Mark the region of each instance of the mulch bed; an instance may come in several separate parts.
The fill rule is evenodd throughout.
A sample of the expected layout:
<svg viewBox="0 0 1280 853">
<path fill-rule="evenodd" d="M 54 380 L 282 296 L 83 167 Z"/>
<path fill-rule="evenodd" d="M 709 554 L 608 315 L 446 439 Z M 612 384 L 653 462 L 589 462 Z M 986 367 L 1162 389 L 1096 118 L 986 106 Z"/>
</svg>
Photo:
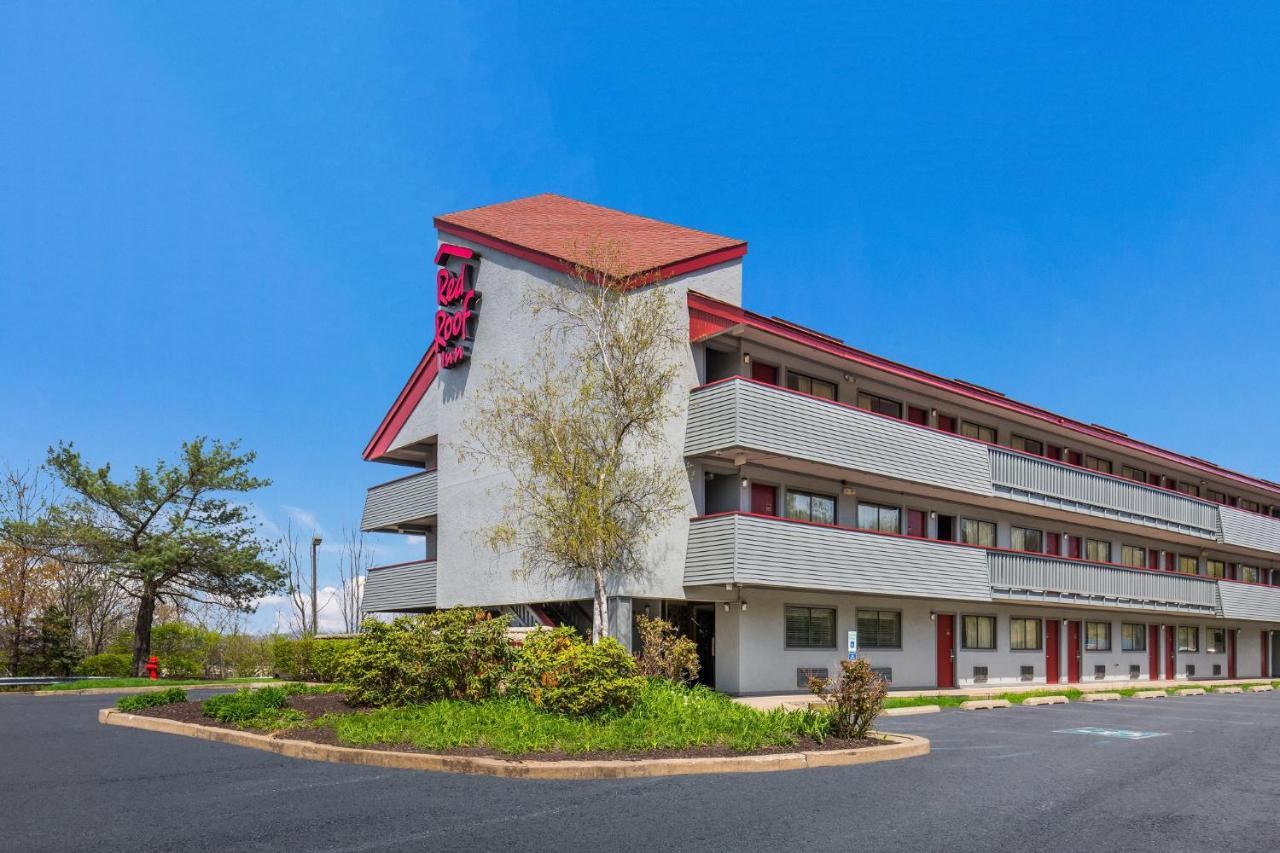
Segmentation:
<svg viewBox="0 0 1280 853">
<path fill-rule="evenodd" d="M 809 738 L 801 738 L 797 743 L 783 746 L 766 747 L 748 752 L 740 752 L 724 746 L 712 746 L 642 751 L 618 751 L 579 753 L 550 752 L 526 754 L 517 758 L 485 747 L 457 747 L 445 749 L 423 749 L 410 744 L 387 744 L 362 747 L 369 750 L 495 758 L 524 761 L 621 760 L 631 761 L 672 758 L 726 757 L 779 754 L 806 751 L 831 751 L 883 745 L 881 741 L 869 738 L 860 740 L 827 738 L 822 744 Z M 327 714 L 348 714 L 361 710 L 347 704 L 340 693 L 291 696 L 288 701 L 289 707 L 299 710 L 311 721 Z M 157 706 L 137 712 L 139 716 L 158 717 L 182 722 L 237 730 L 236 726 L 221 723 L 204 715 L 199 701 Z M 276 733 L 277 737 L 336 746 L 350 746 L 340 742 L 333 726 L 295 728 Z"/>
</svg>

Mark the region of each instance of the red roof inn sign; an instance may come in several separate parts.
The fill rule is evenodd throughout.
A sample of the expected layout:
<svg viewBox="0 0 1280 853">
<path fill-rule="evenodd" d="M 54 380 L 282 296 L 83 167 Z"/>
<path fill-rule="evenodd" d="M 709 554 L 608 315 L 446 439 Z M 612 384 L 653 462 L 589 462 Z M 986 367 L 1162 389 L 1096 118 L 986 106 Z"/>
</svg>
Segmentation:
<svg viewBox="0 0 1280 853">
<path fill-rule="evenodd" d="M 441 244 L 435 262 L 440 268 L 437 273 L 437 290 L 438 308 L 435 325 L 435 348 L 440 365 L 445 368 L 456 366 L 469 358 L 474 334 L 474 323 L 480 294 L 474 290 L 474 279 L 478 256 L 471 249 L 449 244 Z M 456 272 L 449 268 L 450 262 L 457 268 Z"/>
</svg>

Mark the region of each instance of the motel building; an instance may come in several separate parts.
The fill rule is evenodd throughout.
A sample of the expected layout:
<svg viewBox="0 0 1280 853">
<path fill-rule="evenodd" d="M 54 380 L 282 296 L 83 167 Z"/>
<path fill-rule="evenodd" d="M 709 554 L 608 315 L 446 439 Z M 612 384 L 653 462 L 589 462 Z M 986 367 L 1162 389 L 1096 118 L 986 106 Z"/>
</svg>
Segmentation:
<svg viewBox="0 0 1280 853">
<path fill-rule="evenodd" d="M 431 343 L 364 450 L 364 459 L 402 468 L 367 492 L 363 530 L 415 537 L 425 543 L 420 561 L 371 569 L 363 603 L 368 612 L 421 612 L 464 604 L 512 615 L 516 623 L 590 625 L 590 590 L 519 576 L 519 554 L 492 552 L 477 535 L 499 517 L 507 475 L 457 456 L 480 389 L 495 370 L 517 370 L 535 356 L 538 332 L 523 305 L 530 288 L 564 286 L 578 247 L 592 240 L 612 240 L 631 272 L 655 272 L 679 296 L 679 382 L 669 390 L 680 413 L 668 429 L 670 457 L 688 473 L 687 509 L 654 536 L 646 578 L 618 583 L 610 607 L 613 634 L 628 642 L 635 614 L 662 615 L 698 641 L 706 681 L 731 695 L 798 691 L 810 675 L 834 673 L 851 643 L 898 689 L 1280 676 L 1280 485 L 1014 400 L 960 379 L 948 379 L 859 350 L 837 338 L 743 307 L 745 243 L 548 194 L 439 216 L 436 307 L 424 281 L 424 340 Z M 434 340 L 428 322 L 437 307 Z"/>
</svg>

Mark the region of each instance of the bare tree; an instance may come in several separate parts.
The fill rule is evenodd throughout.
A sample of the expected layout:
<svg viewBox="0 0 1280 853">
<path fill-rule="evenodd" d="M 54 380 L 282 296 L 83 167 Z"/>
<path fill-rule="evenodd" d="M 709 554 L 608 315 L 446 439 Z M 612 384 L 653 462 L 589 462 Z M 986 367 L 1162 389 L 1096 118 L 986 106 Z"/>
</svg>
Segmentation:
<svg viewBox="0 0 1280 853">
<path fill-rule="evenodd" d="M 646 547 L 662 524 L 686 506 L 682 494 L 684 471 L 665 451 L 664 430 L 677 411 L 670 395 L 678 374 L 678 303 L 671 290 L 656 285 L 652 276 L 628 274 L 614 245 L 595 243 L 583 255 L 586 259 L 563 286 L 545 285 L 532 291 L 527 306 L 532 316 L 548 323 L 539 343 L 541 354 L 515 369 L 496 369 L 476 396 L 482 402 L 467 427 L 475 439 L 460 449 L 460 455 L 490 461 L 511 475 L 514 485 L 504 496 L 503 518 L 484 537 L 495 550 L 518 549 L 524 571 L 555 581 L 589 582 L 593 591 L 593 641 L 608 633 L 608 593 L 612 583 L 648 572 Z"/>
<path fill-rule="evenodd" d="M 364 585 L 368 569 L 372 566 L 373 560 L 372 554 L 366 550 L 362 531 L 344 529 L 344 540 L 339 565 L 339 583 L 336 595 L 345 633 L 353 633 L 359 629 Z"/>
<path fill-rule="evenodd" d="M 57 567 L 55 562 L 20 538 L 0 538 L 0 622 L 10 673 L 16 675 L 21 662 L 24 634 L 28 631 L 33 616 L 54 598 L 53 580 Z M 50 483 L 42 475 L 40 469 L 24 469 L 6 468 L 0 476 L 0 521 L 26 525 L 35 523 L 47 510 L 54 497 Z M 9 526 L 0 522 L 0 533 Z"/>
<path fill-rule="evenodd" d="M 300 635 L 318 634 L 318 625 L 313 623 L 311 615 L 311 601 L 312 589 L 309 564 L 304 565 L 302 556 L 308 552 L 300 551 L 300 544 L 289 522 L 285 534 L 279 543 L 280 562 L 279 567 L 286 577 L 290 608 L 290 628 L 293 633 Z M 320 601 L 317 610 L 322 612 L 333 599 L 335 593 L 329 592 L 328 597 Z M 325 590 L 321 589 L 316 592 L 318 599 Z"/>
</svg>

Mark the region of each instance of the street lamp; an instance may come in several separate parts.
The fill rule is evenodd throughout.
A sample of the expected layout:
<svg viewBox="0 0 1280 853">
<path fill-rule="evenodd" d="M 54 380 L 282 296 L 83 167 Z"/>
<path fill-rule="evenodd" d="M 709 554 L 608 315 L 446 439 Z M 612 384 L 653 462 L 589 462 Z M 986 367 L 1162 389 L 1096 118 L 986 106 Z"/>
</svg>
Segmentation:
<svg viewBox="0 0 1280 853">
<path fill-rule="evenodd" d="M 322 541 L 321 537 L 313 535 L 311 542 L 311 607 L 312 629 L 313 634 L 318 634 L 317 578 L 317 550 Z"/>
</svg>

